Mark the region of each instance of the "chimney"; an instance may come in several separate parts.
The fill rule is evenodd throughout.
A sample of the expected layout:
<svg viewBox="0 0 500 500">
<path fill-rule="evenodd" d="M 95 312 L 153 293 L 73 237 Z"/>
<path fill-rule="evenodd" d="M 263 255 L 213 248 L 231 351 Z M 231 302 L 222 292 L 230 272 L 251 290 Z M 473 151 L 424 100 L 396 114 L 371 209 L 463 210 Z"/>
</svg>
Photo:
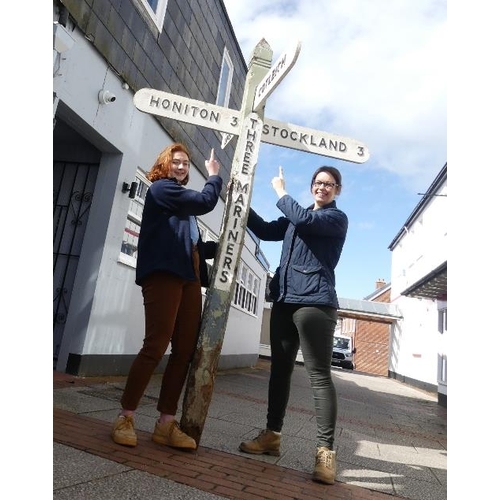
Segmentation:
<svg viewBox="0 0 500 500">
<path fill-rule="evenodd" d="M 385 280 L 381 278 L 375 282 L 376 287 L 376 291 L 377 290 L 385 286 L 386 284 Z"/>
</svg>

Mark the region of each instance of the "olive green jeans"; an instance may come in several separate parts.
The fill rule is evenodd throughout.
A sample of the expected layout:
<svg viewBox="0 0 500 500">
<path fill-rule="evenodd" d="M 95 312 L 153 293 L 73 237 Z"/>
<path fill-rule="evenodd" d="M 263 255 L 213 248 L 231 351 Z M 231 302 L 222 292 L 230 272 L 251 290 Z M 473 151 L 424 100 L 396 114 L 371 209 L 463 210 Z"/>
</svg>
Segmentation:
<svg viewBox="0 0 500 500">
<path fill-rule="evenodd" d="M 317 425 L 317 447 L 324 446 L 332 450 L 337 417 L 337 396 L 331 373 L 331 360 L 333 345 L 333 336 L 338 316 L 336 308 L 325 306 L 303 305 L 280 303 L 273 303 L 270 320 L 271 370 L 268 392 L 267 428 L 281 433 L 289 397 L 292 373 L 294 368 L 298 350 L 300 346 L 313 394 Z"/>
</svg>

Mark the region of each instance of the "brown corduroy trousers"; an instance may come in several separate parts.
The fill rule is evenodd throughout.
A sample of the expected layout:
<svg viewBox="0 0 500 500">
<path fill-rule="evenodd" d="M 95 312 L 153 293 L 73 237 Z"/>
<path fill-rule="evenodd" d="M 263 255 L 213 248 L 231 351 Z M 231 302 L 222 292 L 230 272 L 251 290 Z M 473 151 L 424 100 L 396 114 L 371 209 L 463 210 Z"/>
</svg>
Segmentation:
<svg viewBox="0 0 500 500">
<path fill-rule="evenodd" d="M 163 375 L 157 408 L 160 413 L 176 415 L 180 396 L 196 346 L 199 332 L 202 304 L 201 285 L 199 279 L 199 255 L 196 249 L 193 253 L 193 264 L 198 276 L 197 281 L 188 281 L 169 273 L 163 272 L 155 273 L 145 279 L 142 285 L 145 313 L 145 336 L 143 344 L 130 369 L 123 395 L 121 399 L 122 408 L 126 410 L 136 410 L 150 380 L 171 342 L 171 352 Z"/>
</svg>

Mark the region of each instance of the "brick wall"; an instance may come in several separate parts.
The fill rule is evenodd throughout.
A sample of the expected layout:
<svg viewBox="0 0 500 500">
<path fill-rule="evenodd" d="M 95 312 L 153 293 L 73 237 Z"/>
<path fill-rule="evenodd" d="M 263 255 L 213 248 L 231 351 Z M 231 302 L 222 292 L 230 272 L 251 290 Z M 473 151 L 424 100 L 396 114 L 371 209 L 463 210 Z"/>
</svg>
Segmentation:
<svg viewBox="0 0 500 500">
<path fill-rule="evenodd" d="M 389 365 L 389 344 L 391 323 L 386 322 L 361 320 L 357 320 L 355 338 L 356 353 L 354 357 L 355 369 L 359 371 L 376 375 L 380 375 L 387 376 Z M 390 303 L 390 287 L 372 300 L 376 302 Z"/>
<path fill-rule="evenodd" d="M 372 321 L 358 320 L 355 338 L 356 353 L 354 358 L 356 370 L 367 373 L 388 376 L 390 323 L 384 323 L 376 321 Z"/>
</svg>

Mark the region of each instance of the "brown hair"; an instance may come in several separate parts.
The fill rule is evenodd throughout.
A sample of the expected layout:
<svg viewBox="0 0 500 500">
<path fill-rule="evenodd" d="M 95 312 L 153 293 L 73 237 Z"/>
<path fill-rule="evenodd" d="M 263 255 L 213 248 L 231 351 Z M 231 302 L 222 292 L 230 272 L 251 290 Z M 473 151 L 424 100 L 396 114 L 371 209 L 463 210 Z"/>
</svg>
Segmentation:
<svg viewBox="0 0 500 500">
<path fill-rule="evenodd" d="M 181 143 L 173 143 L 167 147 L 160 153 L 151 169 L 146 175 L 147 179 L 153 182 L 160 179 L 171 178 L 171 166 L 174 153 L 180 151 L 185 153 L 190 158 L 187 148 Z M 189 171 L 185 179 L 180 183 L 185 186 L 189 180 Z"/>
<path fill-rule="evenodd" d="M 320 166 L 314 173 L 311 180 L 310 188 L 312 191 L 313 185 L 317 175 L 322 172 L 326 172 L 333 176 L 337 185 L 337 194 L 340 194 L 342 187 L 342 177 L 338 169 L 334 167 L 328 166 Z"/>
</svg>

